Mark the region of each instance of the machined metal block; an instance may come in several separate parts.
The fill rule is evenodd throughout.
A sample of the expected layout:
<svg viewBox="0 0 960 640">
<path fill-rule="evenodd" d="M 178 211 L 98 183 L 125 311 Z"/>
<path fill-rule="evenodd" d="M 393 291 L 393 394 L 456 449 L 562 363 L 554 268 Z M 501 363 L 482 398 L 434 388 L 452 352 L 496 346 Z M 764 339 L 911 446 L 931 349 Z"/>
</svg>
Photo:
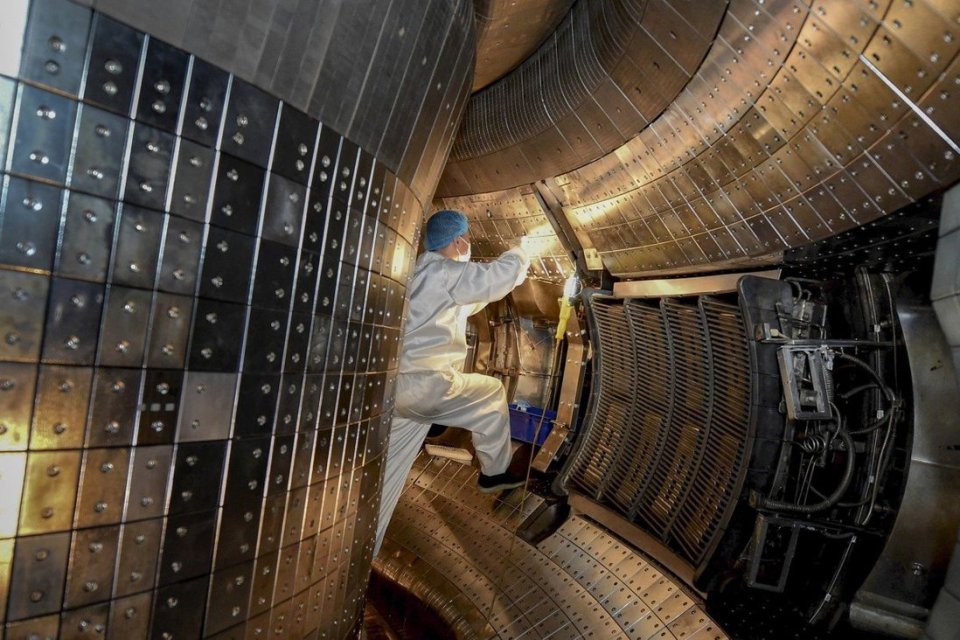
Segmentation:
<svg viewBox="0 0 960 640">
<path fill-rule="evenodd" d="M 153 290 L 156 277 L 160 245 L 163 237 L 164 215 L 158 212 L 148 210 L 125 203 L 121 209 L 117 239 L 113 254 L 113 267 L 110 279 L 110 283 Z"/>
<path fill-rule="evenodd" d="M 260 525 L 262 501 L 258 500 L 254 503 L 232 503 L 228 495 L 225 499 L 221 517 L 215 564 L 217 570 L 234 565 L 241 562 L 253 560 L 256 554 L 258 535 Z"/>
<path fill-rule="evenodd" d="M 158 557 L 163 530 L 163 518 L 155 518 L 134 522 L 129 522 L 122 525 L 121 538 L 115 584 L 115 597 L 119 598 L 144 591 L 150 592 L 154 585 L 158 563 Z"/>
<path fill-rule="evenodd" d="M 97 105 L 125 116 L 130 114 L 134 88 L 135 88 L 144 35 L 97 12 L 94 17 L 92 29 L 92 48 L 88 62 L 83 100 Z"/>
<path fill-rule="evenodd" d="M 170 212 L 198 222 L 206 222 L 206 211 L 212 185 L 212 178 L 216 155 L 213 149 L 182 138 L 179 142 L 179 148 L 170 204 Z"/>
<path fill-rule="evenodd" d="M 280 390 L 281 380 L 280 375 L 254 374 L 244 373 L 240 380 L 240 388 L 237 401 L 234 435 L 239 437 L 254 435 L 268 435 L 272 432 Z"/>
<path fill-rule="evenodd" d="M 110 599 L 113 588 L 115 563 L 118 550 L 120 527 L 115 525 L 79 530 L 73 532 L 67 571 L 65 594 L 63 604 L 65 608 L 74 608 Z"/>
<path fill-rule="evenodd" d="M 97 368 L 95 375 L 91 397 L 91 415 L 86 438 L 86 446 L 93 447 L 130 445 L 133 440 L 139 399 L 142 371 L 135 369 Z"/>
<path fill-rule="evenodd" d="M 128 120 L 117 115 L 90 105 L 81 105 L 79 115 L 76 136 L 76 149 L 74 153 L 70 184 L 71 189 L 85 192 L 113 200 L 117 198 L 126 146 Z"/>
<path fill-rule="evenodd" d="M 7 620 L 18 620 L 39 616 L 59 610 L 62 600 L 67 566 L 70 537 L 68 532 L 38 536 L 22 537 L 17 539 L 15 548 L 7 614 Z"/>
<path fill-rule="evenodd" d="M 56 249 L 56 239 L 61 219 L 62 189 L 24 179 L 10 178 L 2 203 L 3 214 L 0 223 L 0 264 L 17 266 L 46 271 L 51 270 Z"/>
<path fill-rule="evenodd" d="M 297 268 L 297 252 L 295 248 L 264 239 L 260 241 L 253 287 L 252 304 L 255 306 L 282 310 L 290 309 L 294 279 Z"/>
<path fill-rule="evenodd" d="M 171 177 L 172 163 L 177 137 L 168 132 L 137 122 L 133 130 L 127 167 L 124 200 L 136 205 L 164 211 L 166 203 L 167 188 Z"/>
<path fill-rule="evenodd" d="M 228 73 L 198 58 L 193 58 L 188 93 L 184 107 L 183 127 L 181 133 L 183 137 L 188 138 L 209 147 L 214 147 L 218 139 L 221 120 L 229 79 Z"/>
<path fill-rule="evenodd" d="M 56 268 L 56 274 L 96 282 L 105 282 L 110 261 L 110 253 L 113 237 L 114 222 L 116 217 L 116 205 L 110 201 L 82 194 L 71 192 L 68 197 L 63 227 L 63 236 Z"/>
<path fill-rule="evenodd" d="M 89 9 L 65 0 L 38 0 L 32 3 L 27 25 L 21 61 L 20 77 L 48 86 L 72 95 L 77 95 L 80 87 L 92 13 Z"/>
<path fill-rule="evenodd" d="M 54 278 L 52 283 L 45 330 L 44 347 L 42 357 L 43 362 L 74 364 L 93 364 L 101 318 L 101 311 L 103 307 L 104 289 L 103 285 L 58 278 Z"/>
<path fill-rule="evenodd" d="M 120 522 L 122 515 L 128 477 L 129 459 L 129 449 L 88 449 L 83 452 L 82 471 L 76 509 L 76 527 L 101 526 Z"/>
<path fill-rule="evenodd" d="M 245 620 L 248 613 L 254 566 L 253 560 L 236 566 L 216 571 L 211 577 L 210 601 L 207 607 L 204 634 L 208 636 L 213 633 L 222 631 Z"/>
<path fill-rule="evenodd" d="M 189 55 L 183 51 L 152 37 L 147 46 L 142 78 L 140 84 L 140 94 L 138 100 L 137 119 L 159 128 L 172 132 L 176 130 L 188 67 Z"/>
<path fill-rule="evenodd" d="M 272 170 L 303 185 L 308 183 L 313 155 L 319 124 L 317 120 L 284 103 L 281 107 L 273 160 Z"/>
<path fill-rule="evenodd" d="M 216 508 L 220 494 L 220 485 L 224 472 L 224 464 L 226 457 L 226 441 L 183 443 L 178 448 L 174 471 L 168 514 L 173 515 L 203 511 L 211 511 Z"/>
<path fill-rule="evenodd" d="M 286 493 L 275 493 L 267 497 L 263 503 L 261 529 L 257 553 L 258 557 L 273 552 L 279 549 L 282 534 L 287 498 Z"/>
<path fill-rule="evenodd" d="M 163 546 L 161 554 L 159 584 L 164 585 L 194 577 L 210 572 L 216 529 L 216 510 L 203 513 L 194 513 L 169 516 L 166 521 Z"/>
<path fill-rule="evenodd" d="M 30 449 L 69 449 L 82 447 L 86 423 L 89 397 L 92 385 L 93 368 L 85 367 L 40 366 L 37 384 L 36 401 L 30 438 Z M 19 393 L 24 393 L 24 389 L 20 389 Z"/>
<path fill-rule="evenodd" d="M 311 479 L 311 466 L 313 461 L 314 447 L 316 440 L 316 431 L 302 431 L 297 434 L 296 441 L 294 448 L 294 457 L 290 480 L 290 487 L 300 487 L 308 485 Z"/>
<path fill-rule="evenodd" d="M 104 637 L 108 625 L 110 602 L 104 602 L 77 609 L 66 611 L 61 614 L 60 634 L 59 638 L 63 640 L 84 640 L 88 638 Z"/>
<path fill-rule="evenodd" d="M 229 437 L 232 420 L 232 412 L 238 379 L 238 375 L 234 373 L 200 372 L 191 371 L 186 373 L 181 399 L 179 420 L 176 440 L 180 442 L 210 440 L 221 440 Z"/>
<path fill-rule="evenodd" d="M 175 370 L 152 369 L 145 372 L 141 401 L 137 445 L 148 445 L 171 444 L 174 440 L 184 375 L 183 371 Z"/>
<path fill-rule="evenodd" d="M 311 335 L 311 318 L 310 314 L 291 313 L 283 367 L 284 371 L 301 373 L 305 371 L 309 355 L 309 346 Z"/>
<path fill-rule="evenodd" d="M 173 449 L 171 445 L 159 445 L 157 446 L 138 446 L 134 450 L 129 482 L 129 489 L 124 514 L 124 522 L 148 518 L 156 518 L 162 516 L 166 511 L 168 479 L 172 466 Z"/>
<path fill-rule="evenodd" d="M 190 370 L 233 372 L 238 370 L 246 310 L 245 305 L 199 299 L 193 327 L 189 364 Z"/>
<path fill-rule="evenodd" d="M 293 311 L 304 313 L 312 313 L 314 309 L 314 303 L 320 266 L 320 255 L 306 251 L 302 251 L 299 259 L 293 304 Z"/>
<path fill-rule="evenodd" d="M 250 613 L 251 617 L 264 613 L 272 606 L 274 589 L 276 581 L 277 565 L 279 558 L 279 553 L 274 551 L 269 553 L 260 555 L 255 561 L 250 606 Z"/>
<path fill-rule="evenodd" d="M 19 100 L 19 115 L 16 138 L 13 142 L 9 166 L 13 172 L 50 181 L 62 185 L 65 181 L 76 114 L 76 103 L 68 98 L 26 85 L 21 85 Z"/>
<path fill-rule="evenodd" d="M 36 362 L 39 358 L 46 301 L 50 282 L 48 278 L 39 275 L 1 270 L 2 282 L 0 286 L 0 298 L 4 303 L 0 308 L 0 359 L 9 361 Z"/>
<path fill-rule="evenodd" d="M 81 451 L 57 451 L 55 452 L 31 452 L 28 456 L 19 524 L 18 535 L 26 535 L 66 530 L 70 529 L 73 519 L 81 457 Z"/>
<path fill-rule="evenodd" d="M 253 307 L 250 312 L 250 326 L 246 336 L 247 340 L 243 368 L 244 372 L 281 372 L 283 363 L 284 346 L 289 316 L 286 312 L 278 310 L 270 310 Z"/>
<path fill-rule="evenodd" d="M 213 299 L 242 303 L 247 302 L 253 268 L 256 240 L 250 236 L 210 226 L 208 232 L 199 289 L 199 295 Z"/>
<path fill-rule="evenodd" d="M 125 638 L 146 638 L 149 630 L 149 618 L 153 600 L 153 592 L 147 592 L 136 595 L 112 600 L 110 604 L 110 616 L 108 624 L 108 637 L 119 640 Z"/>
<path fill-rule="evenodd" d="M 259 228 L 260 211 L 265 179 L 265 171 L 260 167 L 222 152 L 219 156 L 216 182 L 213 194 L 213 202 L 210 214 L 210 223 L 249 235 L 256 235 Z"/>
<path fill-rule="evenodd" d="M 210 579 L 210 575 L 170 585 L 159 589 L 155 597 L 151 628 L 151 637 L 160 638 L 197 638 L 201 637 L 204 612 L 206 605 Z"/>
<path fill-rule="evenodd" d="M 234 77 L 230 91 L 225 120 L 221 148 L 225 151 L 262 167 L 267 167 L 276 126 L 279 106 L 279 101 L 251 84 Z"/>
<path fill-rule="evenodd" d="M 37 382 L 37 368 L 35 364 L 12 363 L 0 362 L 0 450 L 7 451 L 26 450 L 30 436 L 31 415 L 33 407 L 33 397 Z"/>
<path fill-rule="evenodd" d="M 190 295 L 194 292 L 204 236 L 204 226 L 196 222 L 185 220 L 175 216 L 168 216 L 166 233 L 157 287 L 158 290 Z"/>
<path fill-rule="evenodd" d="M 114 285 L 109 288 L 103 315 L 103 327 L 100 335 L 99 356 L 98 360 L 100 365 L 123 367 L 138 367 L 142 365 L 146 349 L 146 340 L 152 305 L 152 292 L 139 289 L 133 289 Z"/>
</svg>

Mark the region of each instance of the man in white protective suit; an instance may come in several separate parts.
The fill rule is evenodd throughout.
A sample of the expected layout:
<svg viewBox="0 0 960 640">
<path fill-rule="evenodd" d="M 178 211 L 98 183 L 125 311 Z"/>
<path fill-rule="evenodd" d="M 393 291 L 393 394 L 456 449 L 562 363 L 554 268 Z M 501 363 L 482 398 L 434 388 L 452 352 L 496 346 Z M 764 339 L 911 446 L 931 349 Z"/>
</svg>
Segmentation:
<svg viewBox="0 0 960 640">
<path fill-rule="evenodd" d="M 467 318 L 489 303 L 502 298 L 525 280 L 530 262 L 523 248 L 512 248 L 493 261 L 485 263 L 470 262 L 470 245 L 467 218 L 459 211 L 443 210 L 431 216 L 426 225 L 425 252 L 419 256 L 409 286 L 409 302 L 395 394 L 395 404 L 388 444 L 375 552 L 379 551 L 385 532 L 413 463 L 433 423 L 470 430 L 481 470 L 478 482 L 480 492 L 491 493 L 523 485 L 524 477 L 509 473 L 512 454 L 509 413 L 505 390 L 499 380 L 484 374 L 462 374 L 467 351 L 466 334 Z"/>
</svg>

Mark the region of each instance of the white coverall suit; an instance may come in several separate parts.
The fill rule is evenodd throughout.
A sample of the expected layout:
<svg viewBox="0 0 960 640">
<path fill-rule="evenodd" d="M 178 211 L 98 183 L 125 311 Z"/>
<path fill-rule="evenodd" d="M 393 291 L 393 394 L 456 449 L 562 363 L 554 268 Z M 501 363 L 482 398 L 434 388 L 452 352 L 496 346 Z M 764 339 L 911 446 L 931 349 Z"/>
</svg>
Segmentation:
<svg viewBox="0 0 960 640">
<path fill-rule="evenodd" d="M 482 472 L 487 476 L 505 473 L 511 461 L 510 424 L 506 395 L 501 381 L 487 375 L 461 373 L 467 352 L 466 337 L 466 319 L 489 303 L 503 298 L 526 278 L 530 260 L 522 249 L 514 248 L 489 263 L 461 262 L 428 251 L 418 258 L 409 287 L 410 294 L 395 394 L 395 404 L 387 450 L 375 552 L 379 551 L 387 527 L 413 463 L 433 423 L 470 430 Z"/>
</svg>

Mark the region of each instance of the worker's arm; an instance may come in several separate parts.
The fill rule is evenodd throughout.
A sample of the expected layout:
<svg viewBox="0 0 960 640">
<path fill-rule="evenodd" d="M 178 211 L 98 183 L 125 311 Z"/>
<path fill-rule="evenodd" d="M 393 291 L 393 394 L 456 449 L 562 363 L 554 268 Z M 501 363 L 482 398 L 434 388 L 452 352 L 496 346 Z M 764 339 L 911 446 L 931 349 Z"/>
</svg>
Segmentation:
<svg viewBox="0 0 960 640">
<path fill-rule="evenodd" d="M 450 266 L 449 288 L 452 299 L 459 305 L 480 305 L 476 311 L 486 304 L 502 298 L 520 284 L 525 279 L 530 263 L 525 251 L 519 247 L 507 251 L 494 261 L 486 263 L 455 263 Z"/>
</svg>

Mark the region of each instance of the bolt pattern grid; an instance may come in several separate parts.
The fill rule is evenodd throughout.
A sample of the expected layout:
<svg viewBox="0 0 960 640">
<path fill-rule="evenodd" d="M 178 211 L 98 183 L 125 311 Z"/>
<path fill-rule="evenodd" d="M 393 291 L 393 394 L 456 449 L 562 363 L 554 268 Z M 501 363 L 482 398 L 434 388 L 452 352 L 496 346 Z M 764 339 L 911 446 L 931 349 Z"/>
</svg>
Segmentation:
<svg viewBox="0 0 960 640">
<path fill-rule="evenodd" d="M 19 70 L 0 78 L 0 478 L 0 617 L 7 637 L 216 638 L 344 638 L 351 633 L 359 618 L 372 558 L 384 448 L 389 425 L 405 294 L 423 209 L 411 191 L 371 154 L 327 126 L 200 58 L 67 0 L 34 0 L 29 8 Z"/>
</svg>

